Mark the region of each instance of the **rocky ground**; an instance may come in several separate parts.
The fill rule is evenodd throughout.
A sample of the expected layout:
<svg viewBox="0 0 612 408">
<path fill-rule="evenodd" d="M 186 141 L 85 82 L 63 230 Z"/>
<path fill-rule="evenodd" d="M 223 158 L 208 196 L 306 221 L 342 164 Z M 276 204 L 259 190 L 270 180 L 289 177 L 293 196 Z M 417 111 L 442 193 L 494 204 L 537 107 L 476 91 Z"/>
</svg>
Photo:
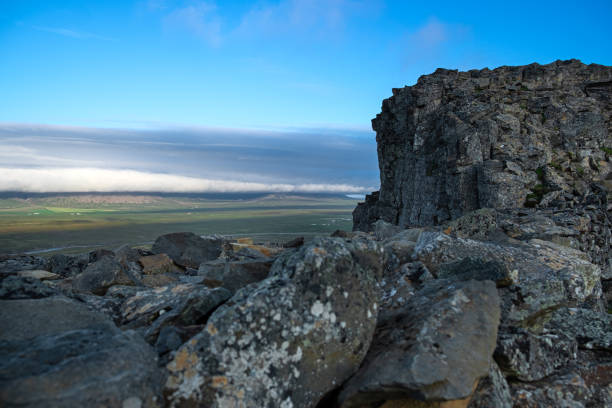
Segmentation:
<svg viewBox="0 0 612 408">
<path fill-rule="evenodd" d="M 395 92 L 375 122 L 381 156 L 381 191 L 355 210 L 356 232 L 339 231 L 306 243 L 297 239 L 281 248 L 266 248 L 245 240 L 233 243 L 223 237 L 178 233 L 158 237 L 150 251 L 125 246 L 113 251 L 101 250 L 78 256 L 0 256 L 0 405 L 8 407 L 305 407 L 328 408 L 473 407 L 612 407 L 612 283 L 609 185 L 610 177 L 610 67 L 587 66 L 573 60 L 544 66 L 511 67 L 467 73 L 443 70 L 422 78 L 416 86 Z M 533 113 L 510 112 L 516 98 L 529 109 L 542 109 L 540 127 L 532 123 Z M 420 126 L 439 114 L 444 109 L 440 127 Z M 502 154 L 498 147 L 511 141 L 513 148 Z M 428 163 L 444 163 L 443 168 L 432 168 L 428 176 Z M 563 100 L 557 89 L 571 87 Z"/>
</svg>

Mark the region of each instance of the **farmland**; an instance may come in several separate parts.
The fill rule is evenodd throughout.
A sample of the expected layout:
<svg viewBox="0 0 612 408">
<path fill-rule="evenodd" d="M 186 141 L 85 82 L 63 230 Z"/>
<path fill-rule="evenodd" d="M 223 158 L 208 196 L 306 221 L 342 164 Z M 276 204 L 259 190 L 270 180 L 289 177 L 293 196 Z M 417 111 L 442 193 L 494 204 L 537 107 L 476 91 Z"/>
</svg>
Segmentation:
<svg viewBox="0 0 612 408">
<path fill-rule="evenodd" d="M 328 234 L 337 229 L 351 230 L 352 226 L 351 213 L 358 200 L 338 195 L 275 195 L 172 196 L 150 195 L 106 195 L 71 195 L 0 198 L 0 253 L 78 253 L 97 248 L 113 249 L 123 244 L 148 246 L 159 235 L 171 232 L 190 231 L 200 234 L 216 234 L 251 237 L 260 242 L 283 242 L 299 236 L 311 237 L 318 234 Z"/>
</svg>

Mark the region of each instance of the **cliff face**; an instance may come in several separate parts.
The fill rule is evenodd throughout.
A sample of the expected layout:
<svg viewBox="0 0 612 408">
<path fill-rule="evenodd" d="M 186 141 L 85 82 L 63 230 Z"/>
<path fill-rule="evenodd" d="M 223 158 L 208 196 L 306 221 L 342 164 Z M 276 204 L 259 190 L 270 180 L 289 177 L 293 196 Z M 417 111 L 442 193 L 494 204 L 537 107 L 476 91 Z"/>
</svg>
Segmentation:
<svg viewBox="0 0 612 408">
<path fill-rule="evenodd" d="M 612 67 L 592 64 L 587 66 L 576 59 L 543 65 L 536 64 L 461 72 L 441 69 L 430 75 L 422 76 L 416 85 L 393 90 L 393 96 L 383 101 L 382 111 L 372 122 L 377 137 L 381 185 L 380 191 L 372 193 L 354 211 L 354 229 L 371 231 L 373 222 L 379 219 L 404 227 L 438 225 L 480 208 L 505 209 L 527 207 L 566 209 L 582 205 L 594 193 L 599 195 L 598 204 L 606 206 L 611 183 L 612 127 Z"/>
</svg>

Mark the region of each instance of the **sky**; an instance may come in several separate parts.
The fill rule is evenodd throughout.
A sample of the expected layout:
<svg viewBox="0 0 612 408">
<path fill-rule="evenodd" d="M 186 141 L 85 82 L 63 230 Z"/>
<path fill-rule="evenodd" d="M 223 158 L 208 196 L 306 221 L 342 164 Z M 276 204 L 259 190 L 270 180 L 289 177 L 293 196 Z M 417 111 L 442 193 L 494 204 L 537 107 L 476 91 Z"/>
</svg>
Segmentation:
<svg viewBox="0 0 612 408">
<path fill-rule="evenodd" d="M 414 84 L 420 75 L 431 73 L 438 67 L 462 70 L 578 58 L 586 63 L 612 64 L 612 1 L 421 2 L 372 0 L 294 0 L 260 1 L 142 0 L 132 1 L 0 0 L 0 191 L 253 191 L 328 191 L 351 193 L 375 190 L 379 182 L 375 137 L 369 124 L 393 88 Z"/>
</svg>

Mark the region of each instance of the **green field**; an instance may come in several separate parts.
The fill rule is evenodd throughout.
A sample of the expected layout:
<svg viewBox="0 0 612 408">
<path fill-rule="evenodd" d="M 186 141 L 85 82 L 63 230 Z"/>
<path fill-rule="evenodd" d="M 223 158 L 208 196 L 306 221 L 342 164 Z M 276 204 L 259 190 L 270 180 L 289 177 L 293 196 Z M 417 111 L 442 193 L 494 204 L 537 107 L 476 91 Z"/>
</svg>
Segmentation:
<svg viewBox="0 0 612 408">
<path fill-rule="evenodd" d="M 253 237 L 258 242 L 285 242 L 297 236 L 311 237 L 318 234 L 328 234 L 337 229 L 351 230 L 352 226 L 351 214 L 358 200 L 337 196 L 313 195 L 271 195 L 241 198 L 219 198 L 135 195 L 69 195 L 26 198 L 0 198 L 0 253 L 34 252 L 39 253 L 79 253 L 95 248 L 106 248 L 113 249 L 123 244 L 148 245 L 159 235 L 171 232 L 190 231 L 200 234 L 216 234 Z"/>
</svg>

